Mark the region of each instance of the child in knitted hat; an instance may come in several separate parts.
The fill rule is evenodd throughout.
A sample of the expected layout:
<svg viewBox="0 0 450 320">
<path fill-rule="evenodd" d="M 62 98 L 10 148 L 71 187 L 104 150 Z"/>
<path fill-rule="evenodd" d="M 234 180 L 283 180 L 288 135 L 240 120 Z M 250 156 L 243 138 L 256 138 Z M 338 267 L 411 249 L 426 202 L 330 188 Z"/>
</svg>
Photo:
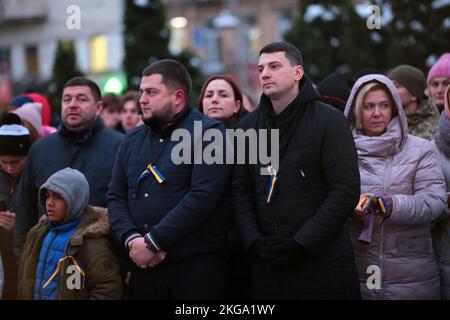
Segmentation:
<svg viewBox="0 0 450 320">
<path fill-rule="evenodd" d="M 441 113 L 444 108 L 444 102 L 445 100 L 444 95 L 446 88 L 450 83 L 450 53 L 444 53 L 431 68 L 428 74 L 427 79 L 427 83 L 428 87 L 427 90 L 430 97 L 436 105 Z"/>
<path fill-rule="evenodd" d="M 29 131 L 22 125 L 19 116 L 8 112 L 0 122 L 0 226 L 0 247 L 1 265 L 0 267 L 3 271 L 0 276 L 0 299 L 15 299 L 17 294 L 17 268 L 16 257 L 13 251 L 14 246 L 13 235 L 16 208 L 18 204 L 15 191 L 20 179 L 25 163 L 26 158 L 31 145 L 31 141 Z"/>
</svg>

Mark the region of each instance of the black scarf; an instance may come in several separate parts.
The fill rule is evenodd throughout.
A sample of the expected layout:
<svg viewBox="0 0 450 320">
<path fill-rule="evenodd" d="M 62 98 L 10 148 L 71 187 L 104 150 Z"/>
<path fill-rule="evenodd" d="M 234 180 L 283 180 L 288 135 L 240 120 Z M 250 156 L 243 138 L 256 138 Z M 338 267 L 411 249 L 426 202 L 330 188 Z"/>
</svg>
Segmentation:
<svg viewBox="0 0 450 320">
<path fill-rule="evenodd" d="M 299 122 L 296 121 L 301 117 L 309 102 L 316 100 L 320 100 L 321 98 L 319 94 L 306 74 L 305 73 L 299 84 L 299 94 L 282 112 L 277 115 L 274 111 L 272 103 L 269 97 L 264 94 L 261 97 L 260 104 L 260 108 L 262 108 L 264 116 L 264 124 L 267 129 L 279 129 L 279 150 L 280 162 L 286 153 L 291 138 L 296 128 L 295 124 Z M 268 143 L 268 148 L 270 148 L 270 143 Z"/>
</svg>

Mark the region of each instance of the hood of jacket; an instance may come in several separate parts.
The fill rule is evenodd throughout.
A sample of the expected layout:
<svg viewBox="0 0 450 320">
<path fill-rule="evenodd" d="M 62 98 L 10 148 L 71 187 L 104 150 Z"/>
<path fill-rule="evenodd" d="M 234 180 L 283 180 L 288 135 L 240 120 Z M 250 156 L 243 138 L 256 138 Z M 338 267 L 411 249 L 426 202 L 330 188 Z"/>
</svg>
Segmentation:
<svg viewBox="0 0 450 320">
<path fill-rule="evenodd" d="M 106 208 L 100 207 L 94 207 L 88 206 L 85 213 L 81 219 L 80 223 L 77 225 L 77 229 L 73 235 L 72 235 L 71 239 L 86 238 L 97 238 L 108 235 L 110 228 L 108 213 Z M 47 228 L 49 220 L 47 216 L 43 215 L 39 220 L 39 221 L 35 228 Z"/>
<path fill-rule="evenodd" d="M 352 131 L 359 154 L 364 153 L 369 153 L 382 156 L 391 153 L 397 153 L 403 146 L 406 142 L 408 135 L 408 129 L 407 118 L 401 104 L 400 98 L 394 85 L 390 79 L 383 75 L 379 74 L 372 74 L 361 77 L 357 80 L 352 89 L 345 109 L 344 114 L 349 120 Z M 397 112 L 397 116 L 393 117 L 387 126 L 386 132 L 378 136 L 367 136 L 360 130 L 356 128 L 356 119 L 354 114 L 355 106 L 354 104 L 356 96 L 360 89 L 368 83 L 374 81 L 380 82 L 385 85 L 389 91 L 393 99 L 394 106 Z"/>
<path fill-rule="evenodd" d="M 50 190 L 60 195 L 65 200 L 67 207 L 66 215 L 62 224 L 65 224 L 81 218 L 87 207 L 89 199 L 89 185 L 84 175 L 78 170 L 67 167 L 55 173 L 47 179 L 47 180 L 41 187 L 39 191 L 39 203 L 47 217 L 47 212 L 45 203 L 46 201 L 46 190 Z"/>
</svg>

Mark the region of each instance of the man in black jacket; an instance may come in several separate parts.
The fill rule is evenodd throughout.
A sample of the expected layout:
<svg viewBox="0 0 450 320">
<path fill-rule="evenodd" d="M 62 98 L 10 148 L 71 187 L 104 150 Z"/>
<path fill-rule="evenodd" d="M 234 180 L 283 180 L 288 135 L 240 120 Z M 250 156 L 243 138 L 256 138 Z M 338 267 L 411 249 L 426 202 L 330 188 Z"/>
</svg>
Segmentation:
<svg viewBox="0 0 450 320">
<path fill-rule="evenodd" d="M 191 87 L 191 78 L 183 65 L 173 60 L 160 60 L 150 65 L 143 71 L 140 89 L 140 103 L 145 124 L 131 131 L 124 140 L 118 152 L 108 193 L 108 206 L 111 226 L 116 239 L 128 250 L 131 261 L 129 299 L 219 299 L 224 297 L 226 271 L 222 254 L 224 250 L 231 219 L 227 211 L 219 209 L 231 174 L 231 168 L 224 163 L 225 153 L 219 152 L 221 161 L 209 165 L 202 161 L 192 161 L 191 156 L 198 158 L 212 144 L 195 135 L 200 127 L 202 136 L 208 129 L 219 134 L 221 141 L 225 139 L 225 126 L 220 122 L 208 118 L 198 111 L 188 106 L 187 101 Z M 181 163 L 174 159 L 179 153 L 180 136 L 186 137 L 187 146 L 182 153 L 190 155 Z"/>
<path fill-rule="evenodd" d="M 353 254 L 346 224 L 359 200 L 360 184 L 357 155 L 350 129 L 343 114 L 320 101 L 320 96 L 304 72 L 301 54 L 297 48 L 286 42 L 270 43 L 261 50 L 258 66 L 259 77 L 263 92 L 258 109 L 240 121 L 238 127 L 245 129 L 256 129 L 279 130 L 279 149 L 270 151 L 279 153 L 279 162 L 267 168 L 261 164 L 238 164 L 234 166 L 232 187 L 233 205 L 237 223 L 242 235 L 245 249 L 254 258 L 252 267 L 253 297 L 259 299 L 346 299 L 359 298 L 359 285 Z M 270 175 L 261 175 L 266 170 Z"/>
<path fill-rule="evenodd" d="M 59 131 L 34 143 L 30 150 L 18 189 L 18 203 L 16 215 L 16 244 L 17 254 L 20 255 L 27 232 L 37 223 L 38 219 L 43 213 L 38 205 L 38 191 L 41 185 L 54 173 L 66 167 L 77 169 L 85 175 L 89 183 L 90 189 L 89 204 L 96 206 L 106 207 L 106 197 L 107 187 L 111 177 L 114 159 L 123 135 L 112 130 L 105 128 L 99 116 L 102 110 L 101 91 L 94 81 L 82 77 L 74 77 L 65 84 L 62 96 L 62 124 Z"/>
</svg>

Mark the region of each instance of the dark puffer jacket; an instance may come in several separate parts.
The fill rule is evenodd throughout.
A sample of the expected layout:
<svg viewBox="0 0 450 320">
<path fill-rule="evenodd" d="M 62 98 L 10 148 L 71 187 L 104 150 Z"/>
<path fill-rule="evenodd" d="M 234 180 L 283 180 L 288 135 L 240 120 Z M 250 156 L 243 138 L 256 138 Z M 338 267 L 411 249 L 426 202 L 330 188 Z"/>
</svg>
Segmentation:
<svg viewBox="0 0 450 320">
<path fill-rule="evenodd" d="M 236 165 L 234 169 L 232 191 L 234 209 L 237 223 L 244 241 L 245 250 L 249 250 L 254 241 L 262 236 L 274 236 L 295 237 L 296 241 L 314 256 L 292 267 L 292 286 L 297 292 L 283 292 L 279 298 L 339 299 L 359 297 L 356 269 L 347 227 L 347 222 L 357 204 L 360 190 L 356 151 L 348 124 L 342 113 L 319 101 L 320 97 L 305 74 L 300 83 L 300 94 L 279 115 L 275 115 L 269 98 L 263 94 L 259 108 L 241 120 L 238 127 L 245 129 L 279 129 L 280 141 L 280 164 L 275 189 L 270 203 L 266 203 L 270 176 L 261 175 L 261 171 L 267 164 Z M 245 153 L 249 154 L 248 144 Z"/>
<path fill-rule="evenodd" d="M 143 235 L 150 232 L 161 248 L 168 253 L 167 260 L 182 260 L 199 254 L 221 252 L 225 249 L 227 233 L 231 226 L 231 214 L 219 209 L 225 191 L 230 179 L 231 167 L 225 164 L 206 164 L 203 160 L 198 164 L 193 162 L 194 155 L 201 156 L 209 143 L 200 137 L 207 129 L 213 129 L 225 138 L 223 123 L 208 118 L 195 109 L 187 107 L 167 130 L 160 130 L 146 125 L 138 127 L 128 134 L 122 144 L 118 153 L 108 194 L 108 205 L 112 230 L 117 240 L 124 246 L 127 239 L 134 234 Z M 183 141 L 192 164 L 175 164 L 172 157 Z M 140 175 L 151 162 L 165 178 L 164 183 L 159 183 L 152 174 L 138 182 Z M 172 134 L 176 130 L 185 134 L 181 141 Z"/>
</svg>

